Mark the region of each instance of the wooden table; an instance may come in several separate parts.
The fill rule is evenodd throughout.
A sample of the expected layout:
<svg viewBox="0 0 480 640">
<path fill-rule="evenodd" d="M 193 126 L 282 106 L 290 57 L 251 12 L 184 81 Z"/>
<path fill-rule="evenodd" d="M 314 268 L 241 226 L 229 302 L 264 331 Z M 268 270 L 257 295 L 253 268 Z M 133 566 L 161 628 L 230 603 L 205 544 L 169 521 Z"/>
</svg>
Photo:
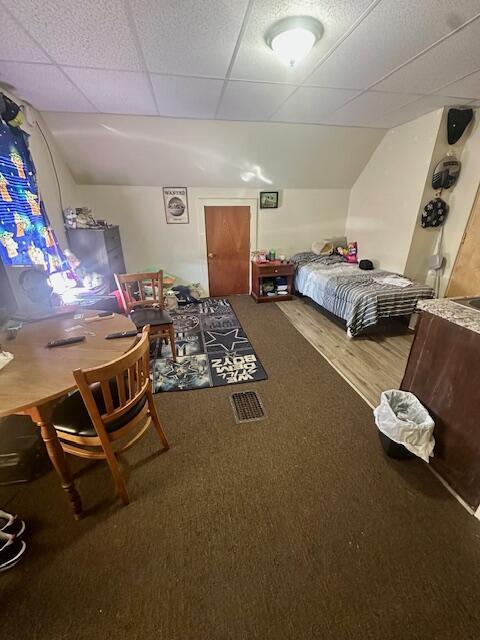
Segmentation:
<svg viewBox="0 0 480 640">
<path fill-rule="evenodd" d="M 12 353 L 14 358 L 0 373 L 0 417 L 15 414 L 29 415 L 39 428 L 50 458 L 61 480 L 61 485 L 67 494 L 76 518 L 82 517 L 82 504 L 66 459 L 55 429 L 50 421 L 53 406 L 58 399 L 76 388 L 72 373 L 73 369 L 94 367 L 107 363 L 129 350 L 136 340 L 132 337 L 105 341 L 105 336 L 111 333 L 135 329 L 135 325 L 127 317 L 116 314 L 112 317 L 86 323 L 74 318 L 73 314 L 23 325 L 14 340 L 7 340 L 5 334 L 1 335 L 0 341 L 4 349 Z M 44 345 L 51 340 L 86 334 L 86 340 L 79 343 L 49 349 Z M 81 324 L 83 328 L 66 333 L 65 329 Z M 89 311 L 86 317 L 98 315 L 96 311 Z M 92 332 L 96 335 L 89 335 L 85 332 Z"/>
</svg>

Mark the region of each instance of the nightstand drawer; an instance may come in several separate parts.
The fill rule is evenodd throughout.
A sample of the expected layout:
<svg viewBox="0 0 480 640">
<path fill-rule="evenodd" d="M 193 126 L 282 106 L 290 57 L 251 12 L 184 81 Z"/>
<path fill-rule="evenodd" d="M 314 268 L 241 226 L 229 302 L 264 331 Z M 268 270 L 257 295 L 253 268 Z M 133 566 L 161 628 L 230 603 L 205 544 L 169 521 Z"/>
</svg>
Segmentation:
<svg viewBox="0 0 480 640">
<path fill-rule="evenodd" d="M 281 276 L 281 275 L 285 276 L 293 274 L 293 265 L 269 265 L 267 266 L 262 266 L 258 267 L 258 275 L 261 277 Z"/>
</svg>

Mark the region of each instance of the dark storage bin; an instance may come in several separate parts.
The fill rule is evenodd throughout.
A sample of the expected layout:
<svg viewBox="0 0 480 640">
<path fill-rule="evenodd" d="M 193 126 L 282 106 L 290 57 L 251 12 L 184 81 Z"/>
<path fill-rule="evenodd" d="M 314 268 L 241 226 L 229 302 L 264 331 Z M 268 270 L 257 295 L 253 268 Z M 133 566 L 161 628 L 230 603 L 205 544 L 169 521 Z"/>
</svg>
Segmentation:
<svg viewBox="0 0 480 640">
<path fill-rule="evenodd" d="M 378 434 L 384 450 L 390 458 L 403 460 L 415 458 L 416 456 L 403 446 L 404 445 L 399 444 L 392 440 L 382 432 L 379 429 Z"/>
<path fill-rule="evenodd" d="M 50 467 L 47 453 L 40 435 L 40 431 L 34 424 L 30 418 L 26 416 L 15 415 L 0 419 L 0 485 L 5 485 L 28 482 L 42 474 Z"/>
</svg>

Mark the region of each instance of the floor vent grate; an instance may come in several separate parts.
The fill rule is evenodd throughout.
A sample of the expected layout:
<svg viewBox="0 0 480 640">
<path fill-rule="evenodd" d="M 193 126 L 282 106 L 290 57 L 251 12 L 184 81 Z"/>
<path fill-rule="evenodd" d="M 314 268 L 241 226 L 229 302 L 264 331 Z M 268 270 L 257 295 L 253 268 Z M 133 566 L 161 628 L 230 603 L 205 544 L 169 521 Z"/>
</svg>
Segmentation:
<svg viewBox="0 0 480 640">
<path fill-rule="evenodd" d="M 236 423 L 242 423 L 263 420 L 266 416 L 265 411 L 261 400 L 255 391 L 246 391 L 233 393 L 230 398 L 231 403 Z"/>
</svg>

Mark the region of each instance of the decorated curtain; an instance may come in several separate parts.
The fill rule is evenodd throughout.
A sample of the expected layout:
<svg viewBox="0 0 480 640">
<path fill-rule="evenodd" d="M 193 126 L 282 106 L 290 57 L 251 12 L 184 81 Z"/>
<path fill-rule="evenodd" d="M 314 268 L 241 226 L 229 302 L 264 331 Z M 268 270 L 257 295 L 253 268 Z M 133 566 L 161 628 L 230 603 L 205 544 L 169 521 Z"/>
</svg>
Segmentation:
<svg viewBox="0 0 480 640">
<path fill-rule="evenodd" d="M 0 120 L 0 257 L 6 265 L 21 265 L 28 266 L 35 265 L 43 268 L 50 274 L 65 271 L 68 267 L 49 222 L 44 206 L 38 191 L 35 168 L 28 147 L 28 135 L 20 129 L 11 127 Z"/>
</svg>

